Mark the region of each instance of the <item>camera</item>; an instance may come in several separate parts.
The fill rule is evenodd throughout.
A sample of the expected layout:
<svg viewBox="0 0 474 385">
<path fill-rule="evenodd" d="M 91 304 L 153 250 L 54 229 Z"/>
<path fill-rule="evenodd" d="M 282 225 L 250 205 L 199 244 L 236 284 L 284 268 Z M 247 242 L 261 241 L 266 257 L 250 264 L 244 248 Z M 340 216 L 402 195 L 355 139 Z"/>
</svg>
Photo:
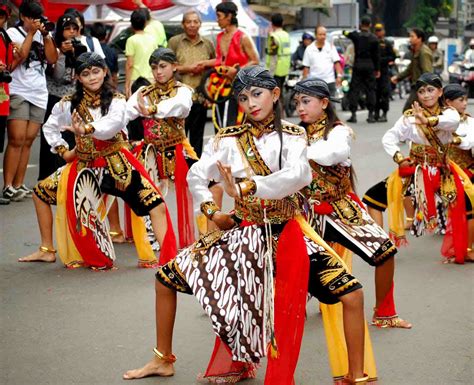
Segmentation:
<svg viewBox="0 0 474 385">
<path fill-rule="evenodd" d="M 50 21 L 47 17 L 43 16 L 40 16 L 39 21 L 43 24 L 45 29 L 49 32 L 50 32 L 54 31 L 55 27 L 55 26 L 54 22 Z"/>
<path fill-rule="evenodd" d="M 0 83 L 9 83 L 13 80 L 12 79 L 11 75 L 9 71 L 2 71 L 4 72 L 0 72 Z"/>
<path fill-rule="evenodd" d="M 74 56 L 77 57 L 83 53 L 87 52 L 87 47 L 83 45 L 80 39 L 81 38 L 73 37 L 71 40 L 74 50 Z"/>
</svg>

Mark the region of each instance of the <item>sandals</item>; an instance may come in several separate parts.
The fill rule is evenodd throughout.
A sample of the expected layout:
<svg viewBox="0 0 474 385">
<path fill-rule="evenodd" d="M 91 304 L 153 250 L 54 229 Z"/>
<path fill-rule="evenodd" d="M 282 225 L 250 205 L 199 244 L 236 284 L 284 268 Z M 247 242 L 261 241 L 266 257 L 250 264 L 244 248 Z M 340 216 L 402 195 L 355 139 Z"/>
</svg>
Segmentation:
<svg viewBox="0 0 474 385">
<path fill-rule="evenodd" d="M 356 384 L 360 385 L 367 384 L 369 377 L 365 372 L 363 377 L 352 379 L 346 376 L 344 378 L 342 382 L 342 384 Z"/>
</svg>

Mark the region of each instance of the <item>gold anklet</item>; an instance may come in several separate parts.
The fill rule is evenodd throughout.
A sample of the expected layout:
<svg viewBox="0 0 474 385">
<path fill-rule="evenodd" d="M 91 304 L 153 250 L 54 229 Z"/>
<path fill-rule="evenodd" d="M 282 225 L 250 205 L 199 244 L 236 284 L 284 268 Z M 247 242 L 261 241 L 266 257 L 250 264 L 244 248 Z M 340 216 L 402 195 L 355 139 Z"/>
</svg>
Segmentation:
<svg viewBox="0 0 474 385">
<path fill-rule="evenodd" d="M 343 380 L 343 383 L 348 384 L 366 384 L 369 379 L 369 376 L 365 373 L 364 372 L 364 377 L 353 379 L 350 378 L 346 375 Z"/>
<path fill-rule="evenodd" d="M 57 252 L 57 250 L 55 249 L 51 249 L 45 246 L 40 246 L 39 249 L 41 252 L 48 253 L 53 253 L 53 254 Z"/>
<path fill-rule="evenodd" d="M 115 237 L 118 236 L 123 235 L 123 231 L 109 231 L 109 233 L 111 237 Z"/>
<path fill-rule="evenodd" d="M 406 220 L 412 222 L 414 221 L 414 218 L 412 217 L 406 217 Z"/>
<path fill-rule="evenodd" d="M 368 375 L 364 373 L 364 377 L 356 379 L 354 379 L 354 384 L 361 384 L 365 383 L 369 380 L 369 376 Z"/>
<path fill-rule="evenodd" d="M 177 358 L 174 354 L 164 355 L 156 348 L 154 348 L 153 351 L 156 357 L 157 357 L 161 360 L 168 363 L 172 363 L 176 362 Z"/>
</svg>

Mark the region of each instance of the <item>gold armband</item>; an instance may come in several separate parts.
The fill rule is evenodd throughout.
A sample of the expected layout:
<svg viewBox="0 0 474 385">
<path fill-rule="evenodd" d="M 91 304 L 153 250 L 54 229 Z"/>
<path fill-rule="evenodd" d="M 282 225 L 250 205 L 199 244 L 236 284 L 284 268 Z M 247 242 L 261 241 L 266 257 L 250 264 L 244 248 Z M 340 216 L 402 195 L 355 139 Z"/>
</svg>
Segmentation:
<svg viewBox="0 0 474 385">
<path fill-rule="evenodd" d="M 95 130 L 95 128 L 89 123 L 87 123 L 84 127 L 84 131 L 85 129 L 84 135 L 88 135 L 92 134 Z"/>
<path fill-rule="evenodd" d="M 452 144 L 456 145 L 460 145 L 462 141 L 461 137 L 456 135 L 454 135 L 452 140 Z"/>
<path fill-rule="evenodd" d="M 437 126 L 439 122 L 439 118 L 436 116 L 432 116 L 427 118 L 428 122 L 428 126 L 433 127 Z"/>
<path fill-rule="evenodd" d="M 68 151 L 66 147 L 64 145 L 60 145 L 55 147 L 55 150 L 60 157 L 62 158 L 65 152 Z"/>
<path fill-rule="evenodd" d="M 212 216 L 217 212 L 221 210 L 220 209 L 215 202 L 212 201 L 209 201 L 201 203 L 200 208 L 201 212 L 210 220 L 212 220 Z"/>
<path fill-rule="evenodd" d="M 154 104 L 153 104 L 147 107 L 148 114 L 152 115 L 156 114 L 157 110 L 157 106 Z"/>
<path fill-rule="evenodd" d="M 240 189 L 241 197 L 243 197 L 249 195 L 253 195 L 256 191 L 256 184 L 253 180 L 249 179 L 250 180 L 246 180 L 239 183 L 238 186 Z"/>
<path fill-rule="evenodd" d="M 405 159 L 402 153 L 398 151 L 393 155 L 393 160 L 398 164 L 402 163 Z"/>
</svg>

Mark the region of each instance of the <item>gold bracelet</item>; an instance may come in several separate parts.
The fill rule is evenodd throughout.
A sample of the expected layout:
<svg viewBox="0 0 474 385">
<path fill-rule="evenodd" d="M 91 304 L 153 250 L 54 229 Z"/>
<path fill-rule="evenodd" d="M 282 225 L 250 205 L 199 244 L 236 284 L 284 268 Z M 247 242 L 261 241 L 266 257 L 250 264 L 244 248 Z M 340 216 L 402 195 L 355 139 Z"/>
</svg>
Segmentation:
<svg viewBox="0 0 474 385">
<path fill-rule="evenodd" d="M 156 114 L 157 110 L 157 106 L 154 104 L 152 105 L 147 107 L 147 112 L 148 110 L 149 115 L 153 115 Z"/>
<path fill-rule="evenodd" d="M 84 135 L 89 135 L 93 133 L 94 131 L 95 133 L 95 128 L 89 123 L 87 123 L 84 127 L 84 131 L 85 129 Z"/>
<path fill-rule="evenodd" d="M 402 153 L 398 151 L 393 155 L 393 160 L 398 164 L 402 163 L 405 159 Z"/>
<path fill-rule="evenodd" d="M 201 203 L 200 208 L 201 212 L 210 220 L 212 220 L 213 215 L 217 212 L 221 210 L 220 209 L 215 202 L 211 201 L 208 201 Z"/>
<path fill-rule="evenodd" d="M 64 154 L 67 150 L 67 148 L 63 145 L 58 145 L 60 146 L 56 146 L 55 149 L 58 155 L 62 158 Z"/>
<path fill-rule="evenodd" d="M 249 195 L 253 195 L 256 191 L 256 183 L 251 179 L 247 180 L 245 180 L 239 183 L 240 190 L 241 194 L 241 198 L 242 197 Z"/>
<path fill-rule="evenodd" d="M 432 116 L 427 118 L 428 122 L 428 126 L 433 127 L 437 126 L 439 122 L 439 118 L 436 116 Z"/>
</svg>

